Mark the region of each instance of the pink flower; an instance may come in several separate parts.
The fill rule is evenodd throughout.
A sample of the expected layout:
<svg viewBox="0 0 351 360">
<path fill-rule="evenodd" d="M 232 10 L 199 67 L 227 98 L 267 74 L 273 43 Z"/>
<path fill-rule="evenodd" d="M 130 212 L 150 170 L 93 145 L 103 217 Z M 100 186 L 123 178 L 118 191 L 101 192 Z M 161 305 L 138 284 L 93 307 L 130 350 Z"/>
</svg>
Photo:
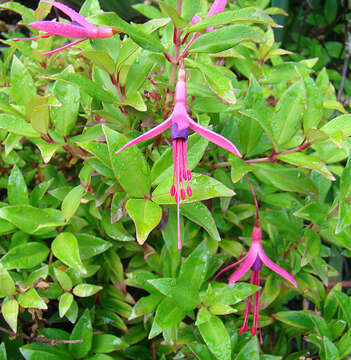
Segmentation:
<svg viewBox="0 0 351 360">
<path fill-rule="evenodd" d="M 47 34 L 26 38 L 16 38 L 12 40 L 16 41 L 31 40 L 42 38 L 46 38 L 54 35 L 78 39 L 77 40 L 51 51 L 40 54 L 43 55 L 50 55 L 68 48 L 88 39 L 99 38 L 107 38 L 113 36 L 116 32 L 115 30 L 109 27 L 98 28 L 89 22 L 81 15 L 67 6 L 58 2 L 54 2 L 43 0 L 41 1 L 57 8 L 70 17 L 71 21 L 71 24 L 64 23 L 53 21 L 36 21 L 29 24 L 32 27 L 38 30 L 45 31 Z"/>
<path fill-rule="evenodd" d="M 270 260 L 266 255 L 263 249 L 261 241 L 262 235 L 262 228 L 256 223 L 252 232 L 252 242 L 248 254 L 243 258 L 237 262 L 221 270 L 216 276 L 216 278 L 225 271 L 241 264 L 239 268 L 232 274 L 229 280 L 229 285 L 233 284 L 246 274 L 250 268 L 252 271 L 250 283 L 258 286 L 260 285 L 259 276 L 259 272 L 262 267 L 262 263 L 270 269 L 281 276 L 292 284 L 297 289 L 297 284 L 293 277 L 285 270 Z M 253 317 L 253 324 L 251 330 L 252 335 L 255 335 L 259 326 L 259 303 L 260 291 L 257 291 L 254 296 Z M 248 321 L 250 310 L 251 310 L 252 296 L 248 296 L 246 307 L 243 313 L 244 319 L 244 323 L 239 332 L 240 334 L 248 330 Z M 261 344 L 262 340 L 260 329 L 259 329 Z"/>
<path fill-rule="evenodd" d="M 213 15 L 218 13 L 223 12 L 226 6 L 227 0 L 215 0 L 210 9 L 208 13 L 207 17 L 209 17 Z M 195 14 L 191 20 L 190 23 L 193 25 L 200 21 L 202 19 L 197 15 L 199 14 Z M 211 31 L 215 28 L 214 27 L 210 27 L 205 30 L 207 31 Z"/>
<path fill-rule="evenodd" d="M 185 80 L 185 73 L 183 63 L 178 73 L 178 77 L 175 91 L 174 102 L 174 108 L 172 113 L 169 118 L 154 128 L 137 137 L 126 144 L 115 153 L 117 154 L 130 146 L 152 138 L 162 133 L 169 127 L 171 127 L 171 135 L 173 150 L 173 163 L 174 167 L 173 178 L 173 183 L 170 190 L 171 195 L 175 198 L 177 206 L 178 234 L 178 241 L 177 245 L 179 250 L 181 249 L 180 222 L 180 211 L 179 207 L 180 199 L 185 199 L 187 193 L 188 197 L 193 196 L 189 182 L 191 179 L 191 173 L 188 165 L 187 154 L 187 141 L 189 129 L 193 130 L 206 139 L 219 146 L 240 157 L 242 156 L 236 147 L 228 140 L 224 137 L 202 126 L 196 122 L 188 115 L 186 107 L 187 99 L 187 92 Z M 185 183 L 187 184 L 185 192 Z"/>
</svg>

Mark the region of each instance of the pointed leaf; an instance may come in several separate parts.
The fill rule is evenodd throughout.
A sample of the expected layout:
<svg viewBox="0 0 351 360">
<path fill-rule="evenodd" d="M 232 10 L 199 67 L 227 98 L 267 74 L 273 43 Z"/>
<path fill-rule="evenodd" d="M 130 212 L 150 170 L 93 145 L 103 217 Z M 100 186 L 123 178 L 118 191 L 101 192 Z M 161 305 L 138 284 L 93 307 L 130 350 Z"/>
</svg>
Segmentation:
<svg viewBox="0 0 351 360">
<path fill-rule="evenodd" d="M 52 243 L 51 248 L 55 256 L 64 263 L 69 266 L 85 274 L 86 270 L 80 258 L 77 238 L 71 233 L 67 232 L 63 232 L 56 237 Z"/>
<path fill-rule="evenodd" d="M 143 244 L 147 238 L 150 232 L 158 225 L 161 220 L 162 214 L 162 210 L 160 206 L 153 202 L 149 200 L 145 199 L 129 199 L 126 204 L 126 209 L 129 215 L 132 219 L 135 225 L 137 234 L 137 240 L 139 244 Z"/>
<path fill-rule="evenodd" d="M 72 355 L 76 358 L 85 358 L 89 352 L 92 346 L 93 334 L 92 324 L 91 319 L 90 313 L 87 308 L 76 324 L 70 336 L 70 340 L 84 340 L 80 343 L 69 344 L 69 350 Z"/>
<path fill-rule="evenodd" d="M 24 308 L 34 308 L 46 310 L 47 306 L 43 299 L 40 297 L 34 288 L 31 288 L 25 292 L 20 294 L 17 299 L 20 306 Z"/>
<path fill-rule="evenodd" d="M 12 330 L 16 333 L 17 331 L 17 323 L 19 310 L 19 306 L 17 300 L 13 299 L 10 299 L 5 302 L 3 302 L 2 306 L 1 311 L 5 320 Z"/>
</svg>

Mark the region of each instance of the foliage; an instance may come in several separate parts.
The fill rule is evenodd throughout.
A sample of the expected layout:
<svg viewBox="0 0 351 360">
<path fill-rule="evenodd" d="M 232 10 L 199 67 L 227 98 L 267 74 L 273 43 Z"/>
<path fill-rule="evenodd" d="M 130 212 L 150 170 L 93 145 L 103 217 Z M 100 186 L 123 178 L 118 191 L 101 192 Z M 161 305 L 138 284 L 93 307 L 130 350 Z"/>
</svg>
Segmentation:
<svg viewBox="0 0 351 360">
<path fill-rule="evenodd" d="M 335 109 L 344 112 L 325 68 L 315 68 L 318 59 L 287 59 L 287 51 L 279 48 L 272 29 L 277 23 L 269 16 L 282 12 L 264 0 L 241 0 L 227 4 L 226 11 L 206 18 L 209 6 L 206 1 L 183 1 L 182 14 L 177 14 L 175 0 L 136 8 L 150 20 L 141 25 L 125 23 L 117 14 L 101 12 L 97 0 L 86 0 L 80 12 L 98 27 L 110 27 L 123 34 L 104 39 L 92 39 L 48 57 L 40 55 L 66 43 L 62 37 L 48 37 L 29 42 L 12 40 L 18 33 L 10 34 L 0 65 L 0 136 L 2 143 L 0 166 L 0 222 L 2 339 L 0 357 L 4 359 L 167 359 L 180 358 L 219 359 L 298 359 L 307 355 L 326 359 L 343 359 L 351 355 L 350 296 L 342 291 L 343 261 L 351 256 L 350 231 L 351 164 L 349 158 L 351 127 L 351 115 L 344 113 L 328 121 Z M 189 54 L 185 59 L 188 95 L 188 111 L 193 119 L 231 140 L 245 156 L 241 159 L 212 144 L 198 134 L 189 136 L 188 158 L 193 196 L 180 204 L 183 250 L 177 251 L 177 225 L 175 201 L 169 193 L 173 168 L 167 133 L 114 154 L 124 144 L 168 117 L 173 109 L 173 94 L 177 66 L 169 61 L 174 55 L 174 25 L 185 34 L 203 31 L 189 48 Z M 298 285 L 297 290 L 264 266 L 262 273 L 260 309 L 263 343 L 249 333 L 239 334 L 246 298 L 258 292 L 257 286 L 243 282 L 227 285 L 227 276 L 221 275 L 221 282 L 212 279 L 222 266 L 247 254 L 256 212 L 246 174 L 255 188 L 260 208 L 264 250 L 270 258 L 293 275 Z M 34 11 L 10 2 L 0 5 L 20 13 L 24 24 L 44 19 L 51 8 L 45 3 Z M 193 25 L 189 23 L 196 12 L 204 19 Z M 219 29 L 206 32 L 212 25 Z"/>
</svg>

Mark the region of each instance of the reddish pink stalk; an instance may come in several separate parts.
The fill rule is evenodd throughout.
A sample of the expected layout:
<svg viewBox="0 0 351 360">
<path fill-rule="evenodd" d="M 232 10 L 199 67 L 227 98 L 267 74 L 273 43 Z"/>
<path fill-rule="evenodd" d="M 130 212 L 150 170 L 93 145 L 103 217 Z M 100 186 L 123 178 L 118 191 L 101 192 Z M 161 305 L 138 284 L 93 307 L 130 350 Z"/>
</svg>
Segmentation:
<svg viewBox="0 0 351 360">
<path fill-rule="evenodd" d="M 26 38 L 15 38 L 14 41 L 19 41 L 32 40 L 42 38 L 46 38 L 54 35 L 78 39 L 78 40 L 51 51 L 40 54 L 43 55 L 50 55 L 75 45 L 87 39 L 102 38 L 107 38 L 113 36 L 116 32 L 115 30 L 109 27 L 98 28 L 89 22 L 81 15 L 72 9 L 65 5 L 55 1 L 42 0 L 42 2 L 49 4 L 57 8 L 70 17 L 72 23 L 70 24 L 52 21 L 36 21 L 29 24 L 32 27 L 38 30 L 45 31 L 47 34 Z"/>
<path fill-rule="evenodd" d="M 187 142 L 189 129 L 193 130 L 206 139 L 219 146 L 240 157 L 243 157 L 233 143 L 224 137 L 202 126 L 196 122 L 188 115 L 186 107 L 187 101 L 187 92 L 185 78 L 185 72 L 183 62 L 178 73 L 178 78 L 175 91 L 174 102 L 174 108 L 171 116 L 159 125 L 127 143 L 115 153 L 117 154 L 130 146 L 152 138 L 160 134 L 171 126 L 171 135 L 173 150 L 173 162 L 174 166 L 173 181 L 170 192 L 175 199 L 177 206 L 178 232 L 178 237 L 177 246 L 180 251 L 181 248 L 180 223 L 180 199 L 184 200 L 187 194 L 191 198 L 192 192 L 190 185 L 191 175 L 187 159 Z M 187 184 L 185 192 L 185 181 Z"/>
</svg>

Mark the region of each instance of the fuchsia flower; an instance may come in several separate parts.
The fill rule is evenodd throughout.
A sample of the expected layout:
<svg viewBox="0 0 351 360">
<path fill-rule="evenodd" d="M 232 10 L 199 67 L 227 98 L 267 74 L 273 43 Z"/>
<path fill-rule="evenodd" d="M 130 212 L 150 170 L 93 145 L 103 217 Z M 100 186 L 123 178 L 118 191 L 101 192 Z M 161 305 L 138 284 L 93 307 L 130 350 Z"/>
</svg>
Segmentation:
<svg viewBox="0 0 351 360">
<path fill-rule="evenodd" d="M 268 258 L 263 249 L 261 241 L 262 235 L 262 230 L 257 221 L 252 232 L 252 242 L 248 254 L 243 258 L 237 262 L 223 269 L 216 275 L 215 279 L 225 271 L 241 264 L 241 265 L 231 276 L 229 280 L 229 285 L 233 284 L 246 274 L 250 268 L 252 271 L 250 283 L 258 286 L 260 285 L 259 272 L 264 264 L 270 269 L 291 283 L 297 289 L 297 284 L 293 277 L 285 270 L 276 264 Z M 259 329 L 261 344 L 262 342 L 262 338 L 259 326 L 259 303 L 260 291 L 257 291 L 254 296 L 253 317 L 253 324 L 251 330 L 252 335 L 256 335 L 257 329 Z M 248 319 L 251 308 L 252 296 L 248 296 L 246 307 L 243 313 L 244 319 L 244 323 L 239 332 L 240 334 L 248 330 Z"/>
<path fill-rule="evenodd" d="M 109 27 L 98 28 L 89 22 L 81 15 L 67 6 L 58 2 L 42 0 L 42 2 L 49 4 L 57 8 L 70 17 L 71 21 L 71 24 L 64 23 L 53 21 L 36 21 L 29 24 L 32 27 L 38 30 L 45 31 L 47 34 L 26 38 L 16 38 L 11 40 L 17 41 L 32 40 L 42 38 L 47 38 L 53 35 L 79 39 L 77 40 L 51 51 L 40 54 L 43 55 L 50 55 L 71 47 L 87 39 L 102 38 L 107 38 L 113 36 L 116 32 L 115 30 Z"/>
<path fill-rule="evenodd" d="M 188 115 L 186 106 L 187 102 L 187 92 L 185 78 L 185 72 L 183 62 L 179 70 L 174 99 L 174 108 L 172 113 L 169 118 L 154 128 L 137 137 L 126 144 L 116 152 L 116 155 L 128 147 L 138 143 L 152 138 L 164 132 L 169 127 L 171 127 L 171 135 L 173 150 L 173 162 L 174 166 L 173 181 L 170 191 L 176 202 L 177 206 L 178 234 L 178 241 L 177 245 L 179 250 L 181 249 L 180 224 L 180 211 L 179 207 L 180 199 L 185 199 L 187 193 L 188 197 L 193 196 L 189 182 L 191 179 L 191 172 L 189 168 L 187 157 L 187 141 L 189 129 L 193 130 L 206 139 L 219 146 L 240 157 L 242 156 L 236 147 L 228 140 L 224 137 L 202 126 L 196 122 Z M 185 192 L 185 182 L 187 183 Z"/>
</svg>

